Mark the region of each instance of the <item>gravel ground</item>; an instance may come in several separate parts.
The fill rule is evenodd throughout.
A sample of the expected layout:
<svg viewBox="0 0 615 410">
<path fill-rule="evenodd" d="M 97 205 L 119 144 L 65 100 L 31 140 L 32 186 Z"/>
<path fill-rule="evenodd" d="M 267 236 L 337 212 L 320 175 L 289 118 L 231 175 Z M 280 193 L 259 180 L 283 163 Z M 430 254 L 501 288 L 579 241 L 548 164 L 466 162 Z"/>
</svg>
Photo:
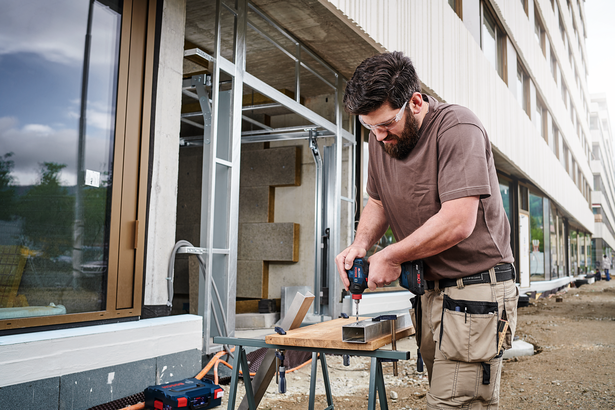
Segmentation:
<svg viewBox="0 0 615 410">
<path fill-rule="evenodd" d="M 501 384 L 500 409 L 615 409 L 615 280 L 609 282 L 601 281 L 534 301 L 527 307 L 519 309 L 517 334 L 519 338 L 535 345 L 535 355 L 505 360 Z M 350 367 L 343 366 L 341 358 L 328 356 L 327 359 L 335 408 L 340 410 L 367 408 L 367 394 L 369 379 L 369 360 L 361 358 L 352 358 Z M 427 376 L 416 372 L 416 361 L 413 359 L 399 363 L 399 377 L 393 377 L 392 364 L 383 363 L 389 408 L 393 410 L 426 409 L 425 396 L 428 389 Z M 258 409 L 308 409 L 310 366 L 307 366 L 288 375 L 288 391 L 284 394 L 276 394 L 277 387 L 273 381 Z M 320 370 L 317 385 L 316 409 L 326 408 L 326 404 Z M 398 349 L 416 352 L 415 340 L 411 338 L 398 343 Z M 243 393 L 243 384 L 237 389 L 241 399 Z"/>
</svg>

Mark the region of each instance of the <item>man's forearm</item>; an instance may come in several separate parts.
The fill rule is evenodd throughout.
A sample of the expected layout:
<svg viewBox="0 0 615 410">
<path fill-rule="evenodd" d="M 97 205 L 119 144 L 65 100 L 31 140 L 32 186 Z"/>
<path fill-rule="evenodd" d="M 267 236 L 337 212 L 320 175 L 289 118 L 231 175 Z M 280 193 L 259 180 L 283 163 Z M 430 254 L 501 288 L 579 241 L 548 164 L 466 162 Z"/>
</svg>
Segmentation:
<svg viewBox="0 0 615 410">
<path fill-rule="evenodd" d="M 386 248 L 387 259 L 395 263 L 400 264 L 409 260 L 417 260 L 438 254 L 455 245 L 469 236 L 474 229 L 476 221 L 476 214 L 478 206 L 478 197 L 468 197 L 444 203 L 440 212 L 433 216 L 422 226 L 403 240 Z"/>
<path fill-rule="evenodd" d="M 353 245 L 361 247 L 367 251 L 384 235 L 389 225 L 382 205 L 379 201 L 369 198 L 361 216 Z"/>
</svg>

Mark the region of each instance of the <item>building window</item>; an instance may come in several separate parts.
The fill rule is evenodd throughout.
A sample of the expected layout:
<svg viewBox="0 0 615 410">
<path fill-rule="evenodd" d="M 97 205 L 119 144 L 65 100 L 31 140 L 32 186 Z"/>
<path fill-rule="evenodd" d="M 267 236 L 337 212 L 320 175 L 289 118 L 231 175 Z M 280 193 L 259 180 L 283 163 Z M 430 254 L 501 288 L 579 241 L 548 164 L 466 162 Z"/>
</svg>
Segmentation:
<svg viewBox="0 0 615 410">
<path fill-rule="evenodd" d="M 562 99 L 566 108 L 568 108 L 568 92 L 566 86 L 562 80 L 561 87 L 561 91 Z"/>
<path fill-rule="evenodd" d="M 546 110 L 539 97 L 537 95 L 536 101 L 536 105 L 533 120 L 535 126 L 539 132 L 539 134 L 548 144 L 548 137 L 546 133 Z"/>
<path fill-rule="evenodd" d="M 495 19 L 484 3 L 483 4 L 483 9 L 481 37 L 482 50 L 487 58 L 491 63 L 501 78 L 506 82 L 504 63 L 505 54 L 504 50 L 505 46 L 505 38 L 503 30 L 498 25 Z"/>
<path fill-rule="evenodd" d="M 520 61 L 517 61 L 517 78 L 516 89 L 517 99 L 522 108 L 529 117 L 529 77 L 526 73 Z"/>
<path fill-rule="evenodd" d="M 462 5 L 462 0 L 448 0 L 448 2 L 450 6 L 455 12 L 458 16 L 459 18 L 463 20 L 463 16 L 462 11 L 463 10 Z"/>
<path fill-rule="evenodd" d="M 566 45 L 566 39 L 565 28 L 562 15 L 561 16 L 561 12 L 559 15 L 559 28 L 561 37 L 564 44 L 565 47 Z"/>
<path fill-rule="evenodd" d="M 530 280 L 545 280 L 545 266 L 544 249 L 545 241 L 543 201 L 543 197 L 530 193 L 529 199 L 530 203 L 530 232 L 531 236 L 529 253 L 530 251 Z"/>
<path fill-rule="evenodd" d="M 554 53 L 552 49 L 551 50 L 551 56 L 550 65 L 551 73 L 554 79 L 556 84 L 557 84 L 557 60 Z"/>
<path fill-rule="evenodd" d="M 556 157 L 559 158 L 559 131 L 554 121 L 552 124 L 552 130 L 551 137 L 549 141 L 549 146 Z"/>
<path fill-rule="evenodd" d="M 538 14 L 536 13 L 537 7 L 535 7 L 535 26 L 534 28 L 535 36 L 544 56 L 546 57 L 546 48 L 545 33 L 544 26 L 541 21 Z"/>
<path fill-rule="evenodd" d="M 1 122 L 7 125 L 0 130 L 0 168 L 6 171 L 3 182 L 10 195 L 3 199 L 0 214 L 0 266 L 11 264 L 10 285 L 2 282 L 5 271 L 0 274 L 0 330 L 6 330 L 63 323 L 111 319 L 140 315 L 144 234 L 136 225 L 145 222 L 146 183 L 138 175 L 147 175 L 149 130 L 151 103 L 151 84 L 146 84 L 145 77 L 153 74 L 153 44 L 155 21 L 148 22 L 148 15 L 155 15 L 155 3 L 139 0 L 97 0 L 89 2 L 58 3 L 41 13 L 26 15 L 28 8 L 7 10 L 12 26 L 2 30 L 15 51 L 5 52 L 0 60 Z"/>
</svg>

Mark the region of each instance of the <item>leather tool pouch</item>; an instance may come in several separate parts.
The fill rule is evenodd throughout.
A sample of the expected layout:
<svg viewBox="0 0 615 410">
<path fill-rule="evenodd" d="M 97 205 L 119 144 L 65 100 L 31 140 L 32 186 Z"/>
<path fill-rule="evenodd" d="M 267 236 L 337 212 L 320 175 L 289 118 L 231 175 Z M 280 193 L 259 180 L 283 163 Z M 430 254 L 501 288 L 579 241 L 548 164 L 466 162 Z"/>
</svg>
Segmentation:
<svg viewBox="0 0 615 410">
<path fill-rule="evenodd" d="M 440 333 L 439 348 L 441 352 L 448 360 L 461 361 L 470 363 L 487 362 L 498 354 L 498 302 L 455 300 L 444 294 Z"/>
</svg>

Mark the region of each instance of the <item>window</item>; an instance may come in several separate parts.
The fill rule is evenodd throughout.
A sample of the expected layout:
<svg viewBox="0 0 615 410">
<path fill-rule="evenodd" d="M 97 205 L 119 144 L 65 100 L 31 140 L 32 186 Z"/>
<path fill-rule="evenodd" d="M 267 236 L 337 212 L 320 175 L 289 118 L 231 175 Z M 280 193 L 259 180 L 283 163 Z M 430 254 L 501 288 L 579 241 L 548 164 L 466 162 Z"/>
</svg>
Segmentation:
<svg viewBox="0 0 615 410">
<path fill-rule="evenodd" d="M 517 74 L 516 93 L 517 99 L 522 108 L 529 117 L 529 77 L 526 73 L 520 61 L 517 61 Z"/>
<path fill-rule="evenodd" d="M 556 84 L 557 84 L 557 60 L 553 51 L 553 49 L 551 49 L 551 53 L 550 66 L 551 72 Z"/>
<path fill-rule="evenodd" d="M 534 124 L 538 131 L 540 136 L 548 143 L 548 139 L 546 133 L 546 123 L 545 121 L 546 117 L 545 112 L 546 110 L 539 97 L 537 95 L 536 102 L 535 113 L 533 119 Z"/>
<path fill-rule="evenodd" d="M 529 198 L 530 206 L 530 229 L 531 239 L 529 252 L 530 254 L 530 280 L 544 280 L 545 276 L 545 269 L 544 250 L 545 240 L 543 198 L 530 192 Z"/>
<path fill-rule="evenodd" d="M 495 19 L 483 2 L 483 12 L 481 36 L 481 43 L 484 54 L 496 70 L 501 78 L 506 82 L 504 63 L 505 54 L 504 49 L 505 41 L 505 37 L 501 28 L 497 24 Z"/>
<path fill-rule="evenodd" d="M 549 141 L 549 145 L 552 151 L 558 159 L 559 157 L 559 131 L 554 121 L 552 124 L 552 130 L 551 137 Z"/>
<path fill-rule="evenodd" d="M 534 30 L 536 39 L 542 51 L 544 56 L 546 57 L 546 48 L 545 33 L 544 26 L 541 21 L 538 14 L 535 12 L 535 25 Z M 537 7 L 535 7 L 535 11 L 537 10 Z"/>
<path fill-rule="evenodd" d="M 459 18 L 463 20 L 463 16 L 462 11 L 463 10 L 462 5 L 462 0 L 448 0 L 448 2 L 450 6 L 455 12 L 458 16 Z"/>
<path fill-rule="evenodd" d="M 567 109 L 568 107 L 568 94 L 566 86 L 562 80 L 561 87 L 561 93 L 564 104 Z"/>
<path fill-rule="evenodd" d="M 9 125 L 0 130 L 0 169 L 7 170 L 0 182 L 10 195 L 1 200 L 0 258 L 0 330 L 140 316 L 144 229 L 138 229 L 138 222 L 144 223 L 147 194 L 147 166 L 152 84 L 144 80 L 152 76 L 155 21 L 148 21 L 148 15 L 155 15 L 156 2 L 141 0 L 95 0 L 91 2 L 59 2 L 48 8 L 46 1 L 39 1 L 39 13 L 27 14 L 28 8 L 15 7 L 5 11 L 9 24 L 0 25 L 0 35 L 15 47 L 0 58 L 0 90 L 0 122 Z M 4 271 L 8 259 L 12 267 Z"/>
<path fill-rule="evenodd" d="M 565 46 L 566 44 L 566 37 L 565 28 L 562 15 L 561 16 L 561 12 L 559 15 L 559 28 L 561 37 L 564 44 Z"/>
</svg>

